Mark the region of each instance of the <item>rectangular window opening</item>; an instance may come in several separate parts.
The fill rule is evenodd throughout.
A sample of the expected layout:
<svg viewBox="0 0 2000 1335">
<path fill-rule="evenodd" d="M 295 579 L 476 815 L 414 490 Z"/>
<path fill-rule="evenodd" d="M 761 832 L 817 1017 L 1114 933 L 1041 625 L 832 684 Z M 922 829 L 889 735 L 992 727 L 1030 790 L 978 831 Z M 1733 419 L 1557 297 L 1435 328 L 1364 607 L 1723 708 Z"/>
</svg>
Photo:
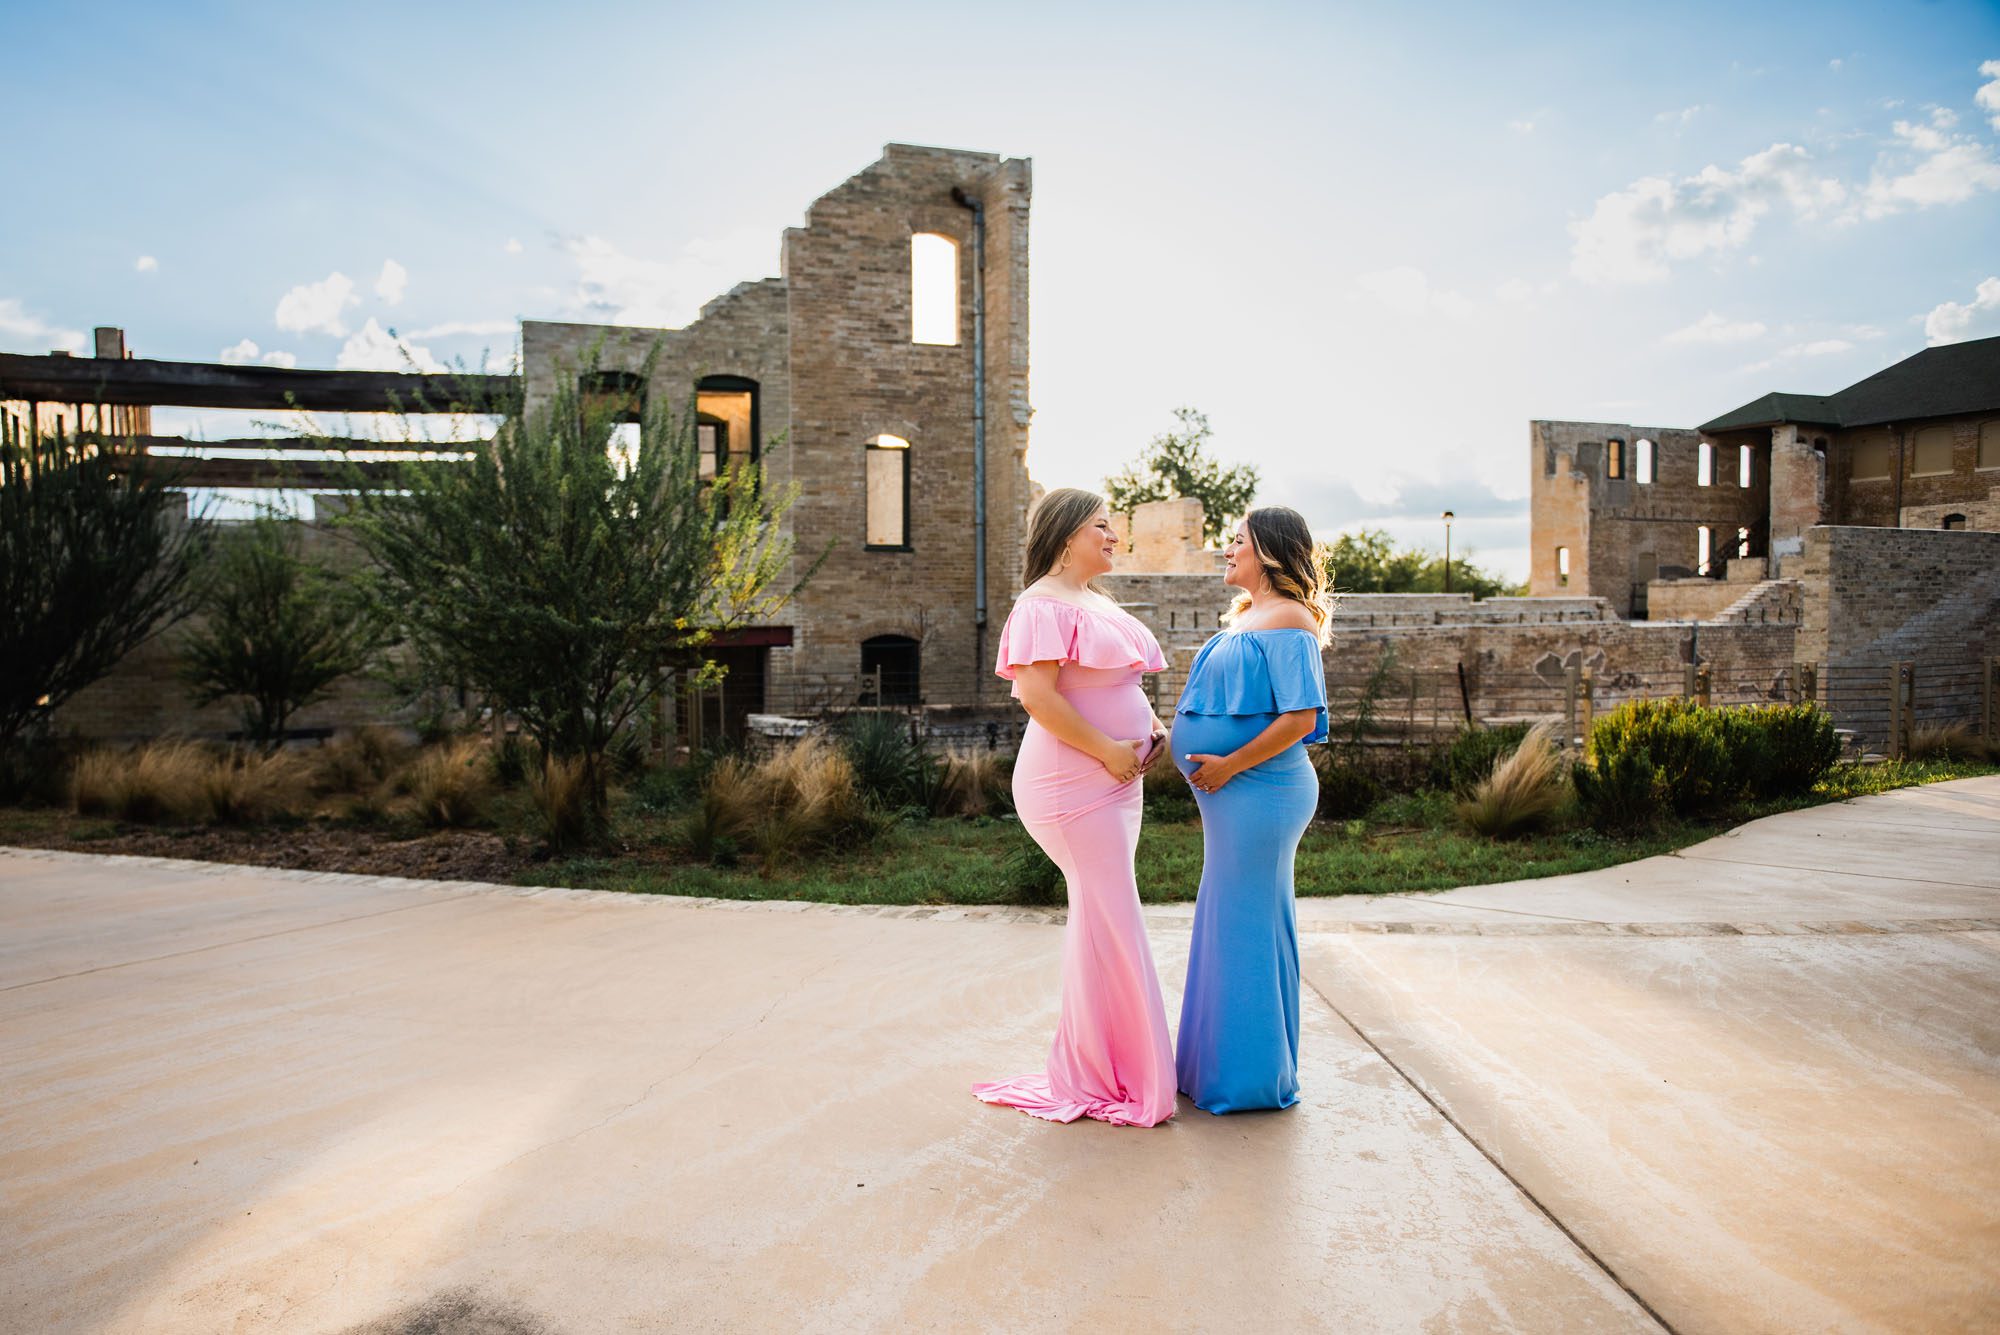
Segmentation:
<svg viewBox="0 0 2000 1335">
<path fill-rule="evenodd" d="M 1738 486 L 1746 488 L 1752 486 L 1753 454 L 1752 446 L 1744 445 L 1739 447 L 1738 458 Z"/>
<path fill-rule="evenodd" d="M 1704 441 L 1698 444 L 1697 475 L 1697 485 L 1704 487 L 1713 486 L 1714 464 L 1714 448 L 1711 443 Z"/>
<path fill-rule="evenodd" d="M 1655 443 L 1646 439 L 1636 441 L 1635 479 L 1638 484 L 1649 485 L 1653 483 L 1655 475 Z"/>
<path fill-rule="evenodd" d="M 1606 442 L 1606 477 L 1612 479 L 1622 479 L 1625 475 L 1625 443 L 1621 440 L 1613 439 Z"/>
<path fill-rule="evenodd" d="M 907 521 L 909 441 L 886 433 L 868 442 L 866 450 L 866 546 L 873 548 L 907 549 L 908 545 Z"/>
<path fill-rule="evenodd" d="M 1568 586 L 1570 577 L 1570 550 L 1568 546 L 1557 546 L 1556 551 L 1556 562 L 1559 586 Z"/>
<path fill-rule="evenodd" d="M 912 341 L 919 344 L 954 345 L 959 344 L 959 246 L 950 238 L 936 233 L 916 233 L 911 236 L 911 281 Z"/>
<path fill-rule="evenodd" d="M 1697 535 L 1697 575 L 1708 576 L 1711 572 L 1713 552 L 1712 547 L 1712 530 L 1708 525 L 1698 526 Z"/>
</svg>

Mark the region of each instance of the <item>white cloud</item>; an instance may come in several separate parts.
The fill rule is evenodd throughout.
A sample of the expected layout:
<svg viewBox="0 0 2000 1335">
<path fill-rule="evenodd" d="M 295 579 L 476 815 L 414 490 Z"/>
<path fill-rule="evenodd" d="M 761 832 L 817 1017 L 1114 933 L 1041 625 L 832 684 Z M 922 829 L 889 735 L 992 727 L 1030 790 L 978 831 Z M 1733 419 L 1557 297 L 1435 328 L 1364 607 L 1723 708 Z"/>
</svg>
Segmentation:
<svg viewBox="0 0 2000 1335">
<path fill-rule="evenodd" d="M 28 313 L 18 299 L 0 297 L 0 339 L 34 354 L 46 353 L 52 349 L 76 353 L 84 347 L 84 335 L 79 331 L 63 329 L 49 324 Z"/>
<path fill-rule="evenodd" d="M 1505 304 L 1524 304 L 1533 299 L 1537 291 L 1534 285 L 1521 278 L 1514 277 L 1497 284 L 1494 290 L 1495 298 Z"/>
<path fill-rule="evenodd" d="M 371 315 L 360 330 L 347 339 L 336 359 L 336 368 L 343 370 L 375 370 L 405 372 L 441 372 L 447 369 L 428 349 L 399 338 L 384 328 Z"/>
<path fill-rule="evenodd" d="M 761 225 L 687 243 L 675 261 L 660 261 L 627 255 L 605 238 L 594 236 L 564 238 L 563 246 L 579 270 L 569 300 L 573 312 L 607 323 L 671 328 L 682 326 L 698 315 L 701 305 L 743 281 L 757 279 L 771 272 L 773 236 Z"/>
<path fill-rule="evenodd" d="M 1508 128 L 1515 133 L 1524 134 L 1532 134 L 1535 128 L 1535 121 L 1531 119 L 1514 119 L 1507 123 Z"/>
<path fill-rule="evenodd" d="M 488 321 L 450 321 L 410 331 L 406 337 L 410 339 L 433 339 L 457 336 L 510 334 L 518 331 L 518 323 L 510 320 L 492 320 Z"/>
<path fill-rule="evenodd" d="M 1945 302 L 1933 308 L 1923 319 L 1928 343 L 1933 346 L 2000 333 L 2000 277 L 1990 276 L 1978 283 L 1972 302 L 1967 303 Z"/>
<path fill-rule="evenodd" d="M 1680 127 L 1684 127 L 1706 108 L 1705 104 L 1697 104 L 1674 111 L 1664 111 L 1655 115 L 1654 120 L 1658 123 Z"/>
<path fill-rule="evenodd" d="M 1474 310 L 1473 304 L 1456 291 L 1434 288 L 1422 270 L 1409 266 L 1398 266 L 1390 269 L 1358 275 L 1355 280 L 1356 286 L 1396 314 L 1411 318 L 1434 314 L 1458 319 L 1468 317 Z"/>
<path fill-rule="evenodd" d="M 523 244 L 516 238 L 509 238 L 503 246 L 504 253 L 511 255 L 517 255 L 523 253 Z"/>
<path fill-rule="evenodd" d="M 1781 352 L 1781 356 L 1814 356 L 1829 355 L 1849 351 L 1855 346 L 1849 341 L 1835 338 L 1816 340 L 1786 348 Z"/>
<path fill-rule="evenodd" d="M 399 304 L 403 298 L 407 283 L 408 275 L 406 268 L 393 259 L 386 259 L 374 285 L 374 292 L 385 303 L 392 306 Z"/>
<path fill-rule="evenodd" d="M 158 272 L 158 263 L 156 257 L 149 255 L 140 255 L 135 262 L 135 271 L 142 273 Z"/>
<path fill-rule="evenodd" d="M 2000 189 L 2000 162 L 1995 161 L 1991 147 L 1969 135 L 1952 133 L 1957 117 L 1945 108 L 1935 108 L 1930 123 L 1897 120 L 1891 128 L 1899 144 L 1880 155 L 1861 196 L 1857 215 L 1871 220 L 1912 209 L 1962 202 L 1984 192 Z"/>
<path fill-rule="evenodd" d="M 1711 311 L 1693 323 L 1667 334 L 1663 341 L 1670 343 L 1732 343 L 1753 340 L 1762 336 L 1768 331 L 1764 323 L 1753 321 L 1731 321 Z"/>
<path fill-rule="evenodd" d="M 1802 217 L 1811 218 L 1841 201 L 1846 192 L 1839 181 L 1814 174 L 1809 153 L 1796 145 L 1780 143 L 1744 159 L 1734 170 L 1711 165 L 1689 178 L 1646 177 L 1597 200 L 1590 218 L 1569 224 L 1573 240 L 1571 271 L 1588 282 L 1639 283 L 1665 280 L 1672 263 L 1741 247 L 1748 241 L 1760 219 L 1781 202 Z"/>
<path fill-rule="evenodd" d="M 1989 116 L 1994 129 L 2000 130 L 2000 60 L 1990 60 L 1982 63 L 1979 68 L 1979 74 L 1989 80 L 1976 91 L 1974 99 L 1976 105 Z"/>
<path fill-rule="evenodd" d="M 279 329 L 296 332 L 323 332 L 337 337 L 345 335 L 347 331 L 341 316 L 346 307 L 359 304 L 352 280 L 336 270 L 323 280 L 294 287 L 278 301 L 274 318 Z"/>
<path fill-rule="evenodd" d="M 253 340 L 246 338 L 218 353 L 220 362 L 226 365 L 242 365 L 260 362 L 265 365 L 291 368 L 296 366 L 298 360 L 294 354 L 276 350 L 260 354 L 259 347 Z"/>
<path fill-rule="evenodd" d="M 1828 66 L 1831 71 L 1838 72 L 1843 68 L 1844 61 L 1840 58 L 1829 59 Z"/>
</svg>

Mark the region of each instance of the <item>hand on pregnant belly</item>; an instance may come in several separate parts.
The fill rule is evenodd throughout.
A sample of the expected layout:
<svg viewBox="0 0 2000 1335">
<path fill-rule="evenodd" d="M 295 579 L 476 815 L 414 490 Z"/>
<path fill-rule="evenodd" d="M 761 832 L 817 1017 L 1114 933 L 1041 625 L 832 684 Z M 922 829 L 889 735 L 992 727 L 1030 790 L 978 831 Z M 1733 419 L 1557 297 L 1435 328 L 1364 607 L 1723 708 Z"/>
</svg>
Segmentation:
<svg viewBox="0 0 2000 1335">
<path fill-rule="evenodd" d="M 1203 753 L 1190 753 L 1184 758 L 1195 767 L 1187 776 L 1191 786 L 1206 792 L 1219 791 L 1235 775 L 1228 765 L 1226 757 Z"/>
</svg>

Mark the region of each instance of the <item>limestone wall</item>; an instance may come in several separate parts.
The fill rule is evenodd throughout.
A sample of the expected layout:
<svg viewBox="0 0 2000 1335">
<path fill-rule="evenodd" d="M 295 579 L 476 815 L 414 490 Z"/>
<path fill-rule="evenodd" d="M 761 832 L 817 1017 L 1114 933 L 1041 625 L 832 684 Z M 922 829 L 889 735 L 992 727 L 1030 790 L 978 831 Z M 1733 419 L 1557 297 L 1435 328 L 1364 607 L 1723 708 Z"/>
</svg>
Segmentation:
<svg viewBox="0 0 2000 1335">
<path fill-rule="evenodd" d="M 1904 659 L 1962 663 L 2000 653 L 2000 532 L 1822 526 L 1806 533 L 1802 563 L 1803 606 L 1799 656 L 1836 665 L 1886 663 Z"/>
</svg>

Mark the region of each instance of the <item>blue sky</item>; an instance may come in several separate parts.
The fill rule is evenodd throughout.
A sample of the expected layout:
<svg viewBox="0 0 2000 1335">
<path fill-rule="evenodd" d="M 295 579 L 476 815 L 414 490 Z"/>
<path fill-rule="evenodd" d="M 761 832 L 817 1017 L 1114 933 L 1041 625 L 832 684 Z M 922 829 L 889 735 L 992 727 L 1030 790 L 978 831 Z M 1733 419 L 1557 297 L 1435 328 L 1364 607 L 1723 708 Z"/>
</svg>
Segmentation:
<svg viewBox="0 0 2000 1335">
<path fill-rule="evenodd" d="M 294 360 L 300 366 L 400 364 L 393 329 L 420 359 L 477 361 L 520 316 L 677 324 L 734 281 L 776 273 L 779 231 L 890 141 L 948 144 L 1034 158 L 1032 472 L 1047 484 L 1095 485 L 1189 404 L 1210 414 L 1220 454 L 1262 468 L 1265 499 L 1297 505 L 1323 531 L 1370 525 L 1435 544 L 1440 507 L 1459 513 L 1454 539 L 1515 576 L 1526 572 L 1527 421 L 1538 416 L 1688 427 L 1770 389 L 1828 393 L 1934 341 L 2000 333 L 2000 11 L 1992 3 L 1576 5 L 1047 5 L 951 6 L 855 5 L 293 6 L 205 4 L 14 8 L 0 98 L 16 189 L 0 228 L 0 351 L 42 351 L 118 323 L 141 356 Z M 217 437 L 244 431 L 229 414 L 177 414 L 161 424 Z"/>
</svg>

